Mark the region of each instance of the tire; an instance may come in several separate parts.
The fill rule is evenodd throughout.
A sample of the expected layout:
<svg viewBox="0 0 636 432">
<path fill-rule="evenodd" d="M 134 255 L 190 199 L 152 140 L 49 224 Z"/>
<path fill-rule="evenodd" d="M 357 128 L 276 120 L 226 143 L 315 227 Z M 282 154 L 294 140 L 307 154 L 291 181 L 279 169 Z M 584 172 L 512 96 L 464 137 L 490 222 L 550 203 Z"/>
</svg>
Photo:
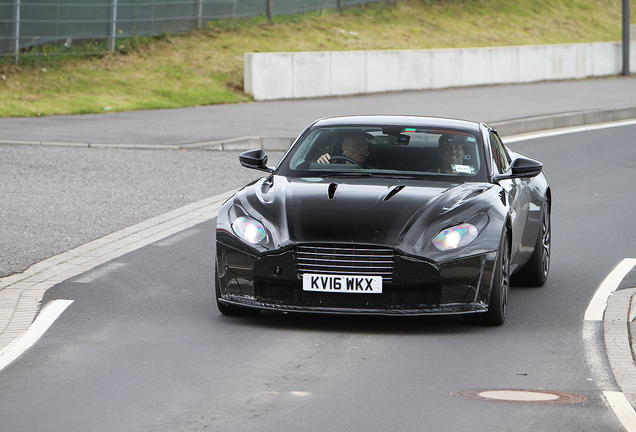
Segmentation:
<svg viewBox="0 0 636 432">
<path fill-rule="evenodd" d="M 465 317 L 468 322 L 482 325 L 493 326 L 500 326 L 506 321 L 508 295 L 510 286 L 510 270 L 509 233 L 505 231 L 500 241 L 499 248 L 496 259 L 494 270 L 493 280 L 488 308 L 487 312 L 466 315 Z"/>
<path fill-rule="evenodd" d="M 551 242 L 551 214 L 549 202 L 546 200 L 542 206 L 540 228 L 532 255 L 528 262 L 513 276 L 513 282 L 515 285 L 532 287 L 542 287 L 546 282 L 548 277 L 550 266 Z"/>
<path fill-rule="evenodd" d="M 221 296 L 220 287 L 220 279 L 218 275 L 218 269 L 215 263 L 215 292 L 217 307 L 220 313 L 227 316 L 255 316 L 259 314 L 261 310 L 250 308 L 237 306 L 235 305 L 224 304 L 219 300 Z"/>
</svg>

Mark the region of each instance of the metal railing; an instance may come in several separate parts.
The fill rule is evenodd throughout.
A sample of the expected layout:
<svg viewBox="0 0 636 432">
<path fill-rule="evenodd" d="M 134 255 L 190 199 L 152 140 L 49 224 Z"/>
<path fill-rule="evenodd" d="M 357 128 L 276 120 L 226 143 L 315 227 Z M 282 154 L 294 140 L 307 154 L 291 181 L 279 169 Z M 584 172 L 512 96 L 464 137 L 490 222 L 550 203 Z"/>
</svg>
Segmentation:
<svg viewBox="0 0 636 432">
<path fill-rule="evenodd" d="M 15 55 L 17 60 L 20 53 L 28 53 L 31 49 L 49 44 L 53 45 L 63 52 L 81 44 L 85 46 L 107 42 L 109 51 L 115 50 L 118 38 L 159 35 L 163 33 L 178 33 L 203 28 L 208 22 L 233 20 L 260 17 L 271 22 L 276 15 L 289 15 L 327 9 L 340 9 L 364 4 L 381 2 L 386 0 L 9 0 L 0 0 L 0 55 Z M 76 49 L 72 52 L 84 54 L 91 50 Z"/>
</svg>

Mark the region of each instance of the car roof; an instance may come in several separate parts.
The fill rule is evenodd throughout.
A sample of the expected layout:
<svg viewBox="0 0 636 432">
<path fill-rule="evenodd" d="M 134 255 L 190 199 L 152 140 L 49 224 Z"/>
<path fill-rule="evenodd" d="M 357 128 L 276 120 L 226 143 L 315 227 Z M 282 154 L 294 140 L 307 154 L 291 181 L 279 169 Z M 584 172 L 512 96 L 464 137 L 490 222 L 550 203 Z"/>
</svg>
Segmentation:
<svg viewBox="0 0 636 432">
<path fill-rule="evenodd" d="M 320 127 L 359 126 L 376 126 L 380 125 L 393 126 L 409 126 L 425 128 L 443 128 L 468 130 L 479 133 L 480 129 L 480 123 L 472 121 L 435 117 L 413 116 L 389 115 L 367 115 L 363 116 L 345 116 L 325 118 L 316 121 L 311 128 Z"/>
</svg>

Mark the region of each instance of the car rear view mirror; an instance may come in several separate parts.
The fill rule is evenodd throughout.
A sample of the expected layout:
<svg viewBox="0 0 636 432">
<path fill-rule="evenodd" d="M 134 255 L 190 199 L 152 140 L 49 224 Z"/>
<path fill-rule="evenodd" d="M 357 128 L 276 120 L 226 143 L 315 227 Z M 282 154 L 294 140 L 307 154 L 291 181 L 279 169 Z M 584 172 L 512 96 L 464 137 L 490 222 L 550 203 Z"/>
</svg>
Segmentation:
<svg viewBox="0 0 636 432">
<path fill-rule="evenodd" d="M 267 166 L 268 156 L 265 151 L 258 149 L 244 152 L 239 155 L 239 158 L 241 165 L 247 168 L 261 170 L 269 173 L 273 172 L 273 169 Z"/>
<path fill-rule="evenodd" d="M 539 174 L 542 170 L 543 164 L 535 160 L 523 157 L 519 157 L 513 161 L 511 165 L 512 173 L 513 177 L 534 177 Z"/>
<path fill-rule="evenodd" d="M 496 181 L 515 178 L 529 178 L 537 176 L 543 170 L 543 164 L 535 160 L 524 157 L 519 157 L 514 159 L 510 167 L 510 171 L 504 174 L 497 175 L 493 178 Z"/>
</svg>

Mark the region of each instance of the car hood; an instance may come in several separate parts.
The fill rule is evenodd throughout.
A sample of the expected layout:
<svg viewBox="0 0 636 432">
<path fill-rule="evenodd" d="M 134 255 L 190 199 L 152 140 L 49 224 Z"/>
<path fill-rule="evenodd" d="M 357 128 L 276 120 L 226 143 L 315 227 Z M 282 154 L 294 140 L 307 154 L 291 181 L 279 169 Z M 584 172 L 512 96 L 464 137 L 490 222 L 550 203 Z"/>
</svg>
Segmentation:
<svg viewBox="0 0 636 432">
<path fill-rule="evenodd" d="M 272 235 L 273 247 L 281 247 L 291 243 L 357 243 L 393 246 L 405 243 L 413 247 L 426 240 L 424 234 L 429 230 L 428 239 L 453 223 L 461 223 L 469 215 L 473 215 L 480 210 L 474 207 L 485 204 L 477 198 L 492 189 L 493 185 L 482 183 L 466 183 L 460 184 L 409 179 L 403 180 L 365 177 L 340 179 L 308 178 L 289 178 L 278 176 L 272 176 L 260 180 L 240 191 L 235 197 L 235 203 L 243 208 L 245 213 L 261 221 Z"/>
</svg>

